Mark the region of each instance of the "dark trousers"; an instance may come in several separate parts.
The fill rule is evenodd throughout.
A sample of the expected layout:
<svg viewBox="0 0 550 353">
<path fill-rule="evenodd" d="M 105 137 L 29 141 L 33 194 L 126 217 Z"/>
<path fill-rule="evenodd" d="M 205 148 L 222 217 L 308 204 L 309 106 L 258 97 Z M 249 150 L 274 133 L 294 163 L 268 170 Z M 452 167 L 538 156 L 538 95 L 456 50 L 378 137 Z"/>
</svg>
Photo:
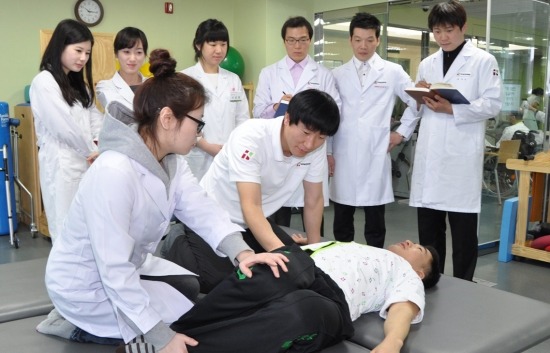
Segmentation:
<svg viewBox="0 0 550 353">
<path fill-rule="evenodd" d="M 269 218 L 273 220 L 276 224 L 288 227 L 290 227 L 291 218 L 292 214 L 292 208 L 290 207 L 282 207 L 278 210 L 272 215 Z"/>
<path fill-rule="evenodd" d="M 375 206 L 363 206 L 365 217 L 365 221 L 364 236 L 367 244 L 374 247 L 383 248 L 384 244 L 386 231 L 385 222 L 385 205 L 379 205 Z M 357 207 L 333 202 L 334 210 L 334 214 L 333 233 L 336 240 L 346 242 L 350 242 L 354 240 L 355 233 L 354 224 L 354 214 Z"/>
<path fill-rule="evenodd" d="M 203 239 L 189 228 L 185 226 L 185 232 L 177 237 L 170 248 L 167 252 L 165 258 L 199 275 L 200 293 L 208 293 L 226 277 L 234 268 L 234 264 L 226 257 L 221 257 L 217 255 Z M 272 220 L 268 220 L 274 232 L 285 245 L 292 245 L 295 243 L 290 236 Z M 243 234 L 243 239 L 256 253 L 265 252 L 265 251 L 248 228 Z"/>
<path fill-rule="evenodd" d="M 276 236 L 281 240 L 284 245 L 291 245 L 295 243 L 290 235 L 279 226 L 274 219 L 270 218 L 266 218 Z M 243 238 L 248 245 L 257 253 L 264 252 L 266 251 L 260 244 L 248 227 L 243 234 Z"/>
<path fill-rule="evenodd" d="M 432 245 L 437 251 L 440 257 L 440 272 L 443 273 L 444 269 L 446 254 L 446 220 L 447 216 L 451 228 L 453 268 L 453 276 L 459 278 L 472 281 L 477 261 L 478 251 L 477 225 L 478 213 L 464 213 L 443 211 L 426 208 L 417 208 L 417 214 L 418 218 L 419 240 L 421 245 Z"/>
<path fill-rule="evenodd" d="M 111 345 L 116 346 L 124 344 L 124 340 L 115 338 L 109 338 L 96 336 L 89 333 L 77 327 L 71 334 L 69 340 L 81 343 L 92 343 L 106 345 Z"/>
<path fill-rule="evenodd" d="M 177 237 L 168 251 L 165 258 L 189 270 L 196 274 L 201 274 L 198 278 L 201 293 L 208 293 L 224 278 L 234 269 L 233 263 L 226 257 L 217 256 L 207 243 L 195 233 L 186 228 L 186 232 Z"/>
<path fill-rule="evenodd" d="M 283 226 L 290 227 L 292 212 L 293 207 L 282 207 L 267 219 L 273 220 L 275 224 Z M 303 215 L 303 208 L 297 208 L 302 220 L 302 227 L 305 231 L 305 227 Z M 322 238 L 324 235 L 324 215 L 321 221 L 321 225 L 320 234 Z"/>
<path fill-rule="evenodd" d="M 242 275 L 238 269 L 233 270 L 207 295 L 202 299 L 187 313 L 170 326 L 177 332 L 183 333 L 199 341 L 198 347 L 188 347 L 189 352 L 275 352 L 316 352 L 353 335 L 353 328 L 343 293 L 340 289 L 330 278 L 314 265 L 313 260 L 296 245 L 282 247 L 273 252 L 283 252 L 289 259 L 288 272 L 281 272 L 281 278 L 275 278 L 270 268 L 264 265 L 257 265 L 252 268 L 253 275 L 250 279 Z"/>
</svg>

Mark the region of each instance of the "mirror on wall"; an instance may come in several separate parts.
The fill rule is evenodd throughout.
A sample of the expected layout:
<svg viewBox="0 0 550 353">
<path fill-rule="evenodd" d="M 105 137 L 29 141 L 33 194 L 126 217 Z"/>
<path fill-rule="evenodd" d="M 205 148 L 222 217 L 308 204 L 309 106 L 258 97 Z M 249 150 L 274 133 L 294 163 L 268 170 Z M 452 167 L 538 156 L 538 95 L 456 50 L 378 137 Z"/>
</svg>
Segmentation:
<svg viewBox="0 0 550 353">
<path fill-rule="evenodd" d="M 467 37 L 478 47 L 488 51 L 495 56 L 499 64 L 503 85 L 503 106 L 500 113 L 487 121 L 486 142 L 487 146 L 496 145 L 504 129 L 514 123 L 510 116 L 517 113 L 535 88 L 541 87 L 544 93 L 537 99 L 538 105 L 534 114 L 535 123 L 532 127 L 538 135 L 537 150 L 547 149 L 548 123 L 548 72 L 549 0 L 524 0 L 519 7 L 517 0 L 477 0 L 462 2 L 468 14 Z M 315 60 L 330 68 L 334 68 L 350 60 L 352 53 L 349 43 L 349 21 L 355 13 L 364 11 L 376 15 L 383 24 L 378 54 L 383 58 L 400 64 L 414 81 L 418 65 L 422 59 L 439 49 L 427 27 L 427 19 L 430 8 L 439 1 L 421 0 L 383 2 L 375 4 L 324 12 L 315 14 L 315 37 L 319 38 L 314 44 Z M 496 178 L 494 171 L 494 157 L 487 153 L 482 192 L 482 208 L 479 227 L 479 244 L 493 244 L 499 239 L 503 205 L 499 201 L 499 191 L 502 200 L 517 195 L 517 179 L 514 173 L 506 170 L 504 165 L 498 167 Z M 393 185 L 396 198 L 407 201 L 409 189 L 405 179 L 396 180 L 394 175 Z M 397 121 L 403 110 L 402 103 L 398 102 L 394 110 L 394 117 Z M 413 157 L 415 141 L 411 141 L 407 155 Z M 495 177 L 501 187 L 497 191 Z"/>
</svg>

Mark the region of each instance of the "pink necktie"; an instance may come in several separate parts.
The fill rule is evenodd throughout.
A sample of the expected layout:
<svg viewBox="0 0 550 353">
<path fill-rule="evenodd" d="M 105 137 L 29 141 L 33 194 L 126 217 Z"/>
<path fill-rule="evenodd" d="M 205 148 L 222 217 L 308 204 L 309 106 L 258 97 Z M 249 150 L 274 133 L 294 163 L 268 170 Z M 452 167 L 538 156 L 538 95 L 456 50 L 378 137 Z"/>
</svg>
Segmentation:
<svg viewBox="0 0 550 353">
<path fill-rule="evenodd" d="M 297 63 L 290 69 L 292 70 L 290 70 L 294 83 L 295 88 L 296 86 L 303 71 L 303 70 L 302 66 Z"/>
</svg>

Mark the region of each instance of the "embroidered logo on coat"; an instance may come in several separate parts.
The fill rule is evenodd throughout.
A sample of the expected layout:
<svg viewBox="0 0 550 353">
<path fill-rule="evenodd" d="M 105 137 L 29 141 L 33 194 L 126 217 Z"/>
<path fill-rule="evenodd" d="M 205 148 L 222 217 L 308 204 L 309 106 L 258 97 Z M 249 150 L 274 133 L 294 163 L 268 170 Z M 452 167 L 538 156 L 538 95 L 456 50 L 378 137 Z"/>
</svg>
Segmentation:
<svg viewBox="0 0 550 353">
<path fill-rule="evenodd" d="M 251 156 L 252 158 L 254 154 L 254 152 L 250 151 L 248 150 L 249 149 L 245 150 L 241 157 L 241 159 L 250 160 Z"/>
</svg>

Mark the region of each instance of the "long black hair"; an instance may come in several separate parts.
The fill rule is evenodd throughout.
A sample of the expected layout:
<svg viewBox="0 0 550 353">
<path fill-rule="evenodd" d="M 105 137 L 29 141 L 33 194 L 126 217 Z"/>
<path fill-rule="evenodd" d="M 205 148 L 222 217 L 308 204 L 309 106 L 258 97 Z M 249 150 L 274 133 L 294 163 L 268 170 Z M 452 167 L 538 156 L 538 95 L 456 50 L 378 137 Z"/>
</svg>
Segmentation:
<svg viewBox="0 0 550 353">
<path fill-rule="evenodd" d="M 55 29 L 51 38 L 44 52 L 40 65 L 40 70 L 46 70 L 50 72 L 59 86 L 66 102 L 71 106 L 78 101 L 85 107 L 91 107 L 94 103 L 94 89 L 92 75 L 92 52 L 90 55 L 84 69 L 78 72 L 71 71 L 67 74 L 64 72 L 61 60 L 63 52 L 68 45 L 90 41 L 93 48 L 94 41 L 93 36 L 87 27 L 76 21 L 71 19 L 67 19 L 60 22 Z"/>
</svg>

